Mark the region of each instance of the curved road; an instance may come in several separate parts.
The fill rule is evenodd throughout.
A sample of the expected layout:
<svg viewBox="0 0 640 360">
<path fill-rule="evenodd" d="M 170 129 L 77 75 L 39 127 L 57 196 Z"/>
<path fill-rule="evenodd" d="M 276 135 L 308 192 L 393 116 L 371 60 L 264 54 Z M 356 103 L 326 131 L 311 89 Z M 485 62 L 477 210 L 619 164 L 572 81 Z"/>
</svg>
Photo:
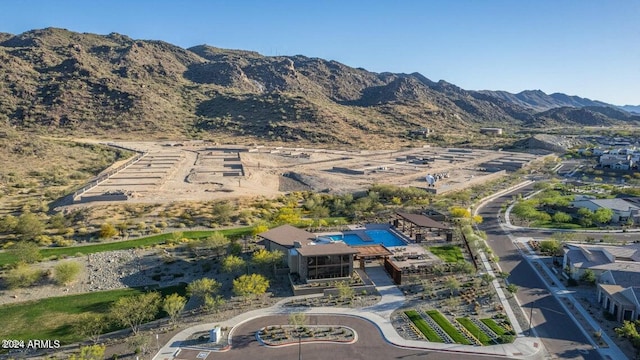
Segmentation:
<svg viewBox="0 0 640 360">
<path fill-rule="evenodd" d="M 556 299 L 551 294 L 532 267 L 521 255 L 507 234 L 502 228 L 497 216 L 503 203 L 511 199 L 513 195 L 520 193 L 525 194 L 532 191 L 534 186 L 530 185 L 498 197 L 482 206 L 477 213 L 485 219 L 477 228 L 486 232 L 488 244 L 499 258 L 499 264 L 503 272 L 511 273 L 507 281 L 518 286 L 517 299 L 528 316 L 532 314 L 532 326 L 535 333 L 541 340 L 552 357 L 574 359 L 601 359 L 599 353 L 595 350 L 579 328 Z M 535 237 L 537 232 L 518 230 L 518 234 L 513 236 L 531 236 Z M 523 326 L 523 331 L 528 332 L 530 326 Z"/>
<path fill-rule="evenodd" d="M 351 327 L 356 331 L 358 338 L 354 344 L 302 344 L 302 359 L 309 360 L 345 359 L 351 360 L 398 359 L 471 360 L 475 359 L 504 360 L 503 356 L 488 356 L 455 352 L 441 352 L 400 348 L 386 342 L 375 325 L 366 320 L 349 316 L 325 315 L 309 315 L 308 325 L 341 325 Z M 232 336 L 233 345 L 231 351 L 211 354 L 214 359 L 238 360 L 255 359 L 298 359 L 298 344 L 276 348 L 271 348 L 261 345 L 256 339 L 255 334 L 258 329 L 270 325 L 287 325 L 288 317 L 284 315 L 264 317 L 252 320 L 240 325 L 234 329 Z"/>
</svg>

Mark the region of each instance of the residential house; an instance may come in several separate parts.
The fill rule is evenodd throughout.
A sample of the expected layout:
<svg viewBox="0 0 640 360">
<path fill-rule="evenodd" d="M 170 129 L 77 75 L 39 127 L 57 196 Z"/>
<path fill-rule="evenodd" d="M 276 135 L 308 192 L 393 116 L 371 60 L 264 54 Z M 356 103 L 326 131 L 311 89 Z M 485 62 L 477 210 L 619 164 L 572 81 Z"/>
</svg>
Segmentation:
<svg viewBox="0 0 640 360">
<path fill-rule="evenodd" d="M 613 210 L 612 223 L 626 222 L 631 217 L 640 212 L 640 206 L 622 198 L 616 198 L 614 199 L 586 199 L 573 201 L 571 205 L 577 208 L 587 208 L 593 211 L 595 211 L 600 208 L 607 208 Z"/>
<path fill-rule="evenodd" d="M 578 244 L 568 244 L 565 248 L 563 267 L 575 278 L 580 278 L 588 268 L 597 275 L 597 300 L 605 310 L 615 316 L 618 321 L 640 319 L 640 244 L 632 244 L 624 246 L 592 245 Z"/>
</svg>

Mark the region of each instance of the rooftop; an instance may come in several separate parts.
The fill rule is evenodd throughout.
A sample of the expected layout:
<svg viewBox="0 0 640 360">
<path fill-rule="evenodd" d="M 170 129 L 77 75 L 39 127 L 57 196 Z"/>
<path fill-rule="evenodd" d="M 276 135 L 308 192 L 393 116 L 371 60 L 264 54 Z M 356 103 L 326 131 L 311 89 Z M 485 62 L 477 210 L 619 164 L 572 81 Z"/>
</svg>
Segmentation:
<svg viewBox="0 0 640 360">
<path fill-rule="evenodd" d="M 319 244 L 311 243 L 304 245 L 300 248 L 296 248 L 299 254 L 305 257 L 314 256 L 337 255 L 342 255 L 355 254 L 359 252 L 355 249 L 343 243 L 337 243 Z"/>
<path fill-rule="evenodd" d="M 315 235 L 309 232 L 302 230 L 290 225 L 283 225 L 257 235 L 276 244 L 287 247 L 293 247 L 295 242 L 299 242 L 303 245 L 313 241 L 315 239 Z"/>
<path fill-rule="evenodd" d="M 397 212 L 396 214 L 402 218 L 412 223 L 417 226 L 426 228 L 443 229 L 449 229 L 449 226 L 443 223 L 434 220 L 426 216 L 418 214 L 414 214 L 403 212 Z"/>
</svg>

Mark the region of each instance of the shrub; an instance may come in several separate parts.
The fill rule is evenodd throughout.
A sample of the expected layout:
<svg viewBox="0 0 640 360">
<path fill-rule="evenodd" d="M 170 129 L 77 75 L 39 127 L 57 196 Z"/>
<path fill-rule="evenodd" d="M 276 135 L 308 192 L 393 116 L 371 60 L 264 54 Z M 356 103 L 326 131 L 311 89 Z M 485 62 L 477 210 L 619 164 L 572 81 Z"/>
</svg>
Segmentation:
<svg viewBox="0 0 640 360">
<path fill-rule="evenodd" d="M 54 271 L 55 269 L 54 276 L 55 282 L 59 285 L 65 285 L 70 283 L 76 280 L 82 269 L 82 267 L 80 263 L 73 261 L 67 261 L 59 264 L 55 266 Z"/>
<path fill-rule="evenodd" d="M 7 285 L 10 289 L 21 288 L 27 287 L 32 285 L 39 280 L 40 280 L 43 274 L 41 270 L 31 268 L 29 265 L 24 264 L 20 264 L 14 268 L 8 271 L 5 276 L 5 281 Z"/>
</svg>

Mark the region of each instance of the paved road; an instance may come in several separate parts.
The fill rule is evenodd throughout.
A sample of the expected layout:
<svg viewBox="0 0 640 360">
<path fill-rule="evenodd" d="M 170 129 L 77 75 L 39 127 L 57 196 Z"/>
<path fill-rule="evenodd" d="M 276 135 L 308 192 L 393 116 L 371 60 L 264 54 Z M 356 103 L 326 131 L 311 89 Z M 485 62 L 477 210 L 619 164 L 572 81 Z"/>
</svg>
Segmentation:
<svg viewBox="0 0 640 360">
<path fill-rule="evenodd" d="M 531 191 L 533 187 L 526 187 L 504 195 L 485 204 L 478 213 L 485 219 L 478 227 L 487 233 L 489 245 L 500 259 L 499 263 L 502 271 L 510 273 L 508 281 L 517 285 L 520 289 L 517 294 L 517 298 L 528 315 L 533 314 L 532 319 L 533 328 L 552 356 L 571 359 L 601 359 L 600 355 L 595 350 L 576 324 L 572 320 L 561 305 L 549 292 L 542 281 L 528 262 L 524 260 L 511 240 L 500 226 L 497 215 L 503 203 L 519 192 L 526 193 Z M 520 231 L 517 236 L 536 236 L 529 232 L 524 232 Z M 528 329 L 527 325 L 522 329 Z"/>
<path fill-rule="evenodd" d="M 489 359 L 506 359 L 502 356 L 489 356 L 474 354 L 403 349 L 389 344 L 383 340 L 378 328 L 368 321 L 354 317 L 329 315 L 311 315 L 308 324 L 341 325 L 353 328 L 358 335 L 358 340 L 353 344 L 302 344 L 302 359 L 309 360 L 344 359 L 354 360 L 393 359 L 458 360 Z M 274 359 L 298 359 L 298 345 L 275 348 L 268 348 L 259 344 L 254 336 L 257 330 L 268 325 L 287 324 L 288 316 L 269 316 L 249 321 L 241 325 L 233 331 L 233 348 L 227 352 L 211 354 L 211 358 L 216 359 L 234 360 L 259 359 L 265 360 Z"/>
</svg>

